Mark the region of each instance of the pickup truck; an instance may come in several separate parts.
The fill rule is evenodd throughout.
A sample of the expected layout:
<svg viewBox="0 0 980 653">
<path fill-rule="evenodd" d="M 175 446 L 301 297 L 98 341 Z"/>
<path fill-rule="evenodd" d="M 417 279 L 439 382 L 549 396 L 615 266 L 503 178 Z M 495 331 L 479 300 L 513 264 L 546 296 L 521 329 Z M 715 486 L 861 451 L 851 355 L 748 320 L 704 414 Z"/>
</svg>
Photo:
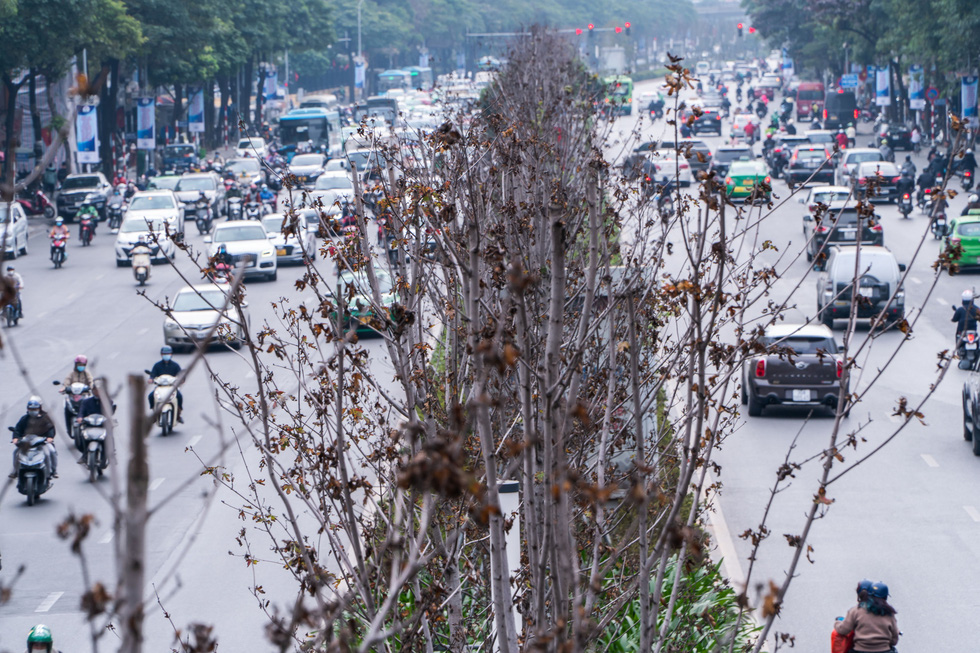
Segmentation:
<svg viewBox="0 0 980 653">
<path fill-rule="evenodd" d="M 741 403 L 748 406 L 749 415 L 755 417 L 761 416 L 765 407 L 779 405 L 816 407 L 823 406 L 835 411 L 841 397 L 840 379 L 843 371 L 843 361 L 831 329 L 821 325 L 791 324 L 777 324 L 767 328 L 759 342 L 765 353 L 748 358 L 743 364 L 742 374 Z M 842 391 L 845 397 L 848 393 L 846 388 Z"/>
</svg>

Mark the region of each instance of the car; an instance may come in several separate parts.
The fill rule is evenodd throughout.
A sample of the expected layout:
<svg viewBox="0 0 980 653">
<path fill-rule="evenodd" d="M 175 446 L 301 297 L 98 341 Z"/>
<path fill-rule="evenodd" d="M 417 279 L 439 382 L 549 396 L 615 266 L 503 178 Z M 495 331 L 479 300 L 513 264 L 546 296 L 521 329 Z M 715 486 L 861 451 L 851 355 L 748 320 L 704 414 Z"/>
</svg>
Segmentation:
<svg viewBox="0 0 980 653">
<path fill-rule="evenodd" d="M 209 245 L 208 256 L 212 257 L 216 254 L 220 245 L 224 244 L 232 259 L 234 265 L 244 267 L 245 278 L 256 277 L 263 277 L 270 281 L 277 280 L 277 262 L 276 251 L 267 232 L 260 222 L 245 220 L 233 220 L 218 224 L 210 235 L 204 237 L 204 242 Z"/>
<path fill-rule="evenodd" d="M 888 161 L 866 161 L 858 164 L 854 172 L 851 176 L 851 184 L 855 197 L 864 197 L 868 189 L 869 180 L 877 179 L 877 190 L 873 197 L 868 198 L 872 201 L 896 201 L 898 196 L 897 189 L 897 183 L 902 175 L 896 164 Z"/>
<path fill-rule="evenodd" d="M 121 223 L 115 244 L 115 255 L 117 268 L 131 264 L 131 251 L 138 241 L 140 237 L 144 238 L 147 246 L 151 252 L 151 261 L 165 262 L 174 258 L 176 254 L 176 246 L 171 238 L 167 234 L 164 220 L 160 218 L 128 217 Z"/>
<path fill-rule="evenodd" d="M 346 329 L 355 324 L 358 333 L 375 333 L 383 330 L 388 311 L 397 298 L 392 277 L 383 269 L 375 268 L 374 273 L 378 283 L 382 305 L 376 307 L 373 300 L 373 295 L 367 272 L 362 270 L 355 271 L 345 270 L 339 274 L 339 283 L 346 292 L 344 323 Z M 336 321 L 336 312 L 333 317 Z"/>
<path fill-rule="evenodd" d="M 691 166 L 683 154 L 678 155 L 675 149 L 661 149 L 649 156 L 648 163 L 644 168 L 644 175 L 650 179 L 643 180 L 647 182 L 652 181 L 665 183 L 673 179 L 680 187 L 689 187 L 693 182 L 693 174 Z"/>
<path fill-rule="evenodd" d="M 682 153 L 689 163 L 693 172 L 695 173 L 707 171 L 711 163 L 712 153 L 709 147 L 704 141 L 690 138 L 679 140 L 679 145 Z"/>
<path fill-rule="evenodd" d="M 823 125 L 825 129 L 833 130 L 845 128 L 849 124 L 857 124 L 858 112 L 855 93 L 839 89 L 836 91 L 830 90 L 826 93 L 823 114 Z"/>
<path fill-rule="evenodd" d="M 722 133 L 722 121 L 721 114 L 722 112 L 720 104 L 705 104 L 701 109 L 701 113 L 695 119 L 691 127 L 692 133 L 695 135 L 706 132 L 712 132 L 716 133 L 720 136 Z"/>
<path fill-rule="evenodd" d="M 29 251 L 29 232 L 27 216 L 22 206 L 16 202 L 12 204 L 0 201 L 0 240 L 3 246 L 3 256 L 7 258 L 16 259 L 18 255 L 26 255 Z"/>
<path fill-rule="evenodd" d="M 770 101 L 774 100 L 776 92 L 781 88 L 782 82 L 778 76 L 774 75 L 764 75 L 755 87 L 754 91 L 756 99 L 760 99 L 765 94 Z"/>
<path fill-rule="evenodd" d="M 830 151 L 822 145 L 797 145 L 794 150 L 783 172 L 783 176 L 791 190 L 798 184 L 803 184 L 809 181 L 826 184 L 832 182 L 835 174 Z"/>
<path fill-rule="evenodd" d="M 127 219 L 141 218 L 147 220 L 162 220 L 166 222 L 171 233 L 184 233 L 184 206 L 178 199 L 174 191 L 166 190 L 149 190 L 136 192 L 129 200 L 124 216 Z"/>
<path fill-rule="evenodd" d="M 222 343 L 237 349 L 243 344 L 250 326 L 250 319 L 245 301 L 237 308 L 229 303 L 228 288 L 212 284 L 201 284 L 182 288 L 175 296 L 163 324 L 163 334 L 165 344 L 175 349 L 186 348 L 192 349 L 217 343 Z M 245 317 L 244 325 L 238 313 L 239 307 Z M 219 326 L 212 335 L 211 331 L 217 323 Z"/>
<path fill-rule="evenodd" d="M 835 133 L 829 130 L 808 130 L 804 132 L 804 134 L 809 142 L 816 145 L 825 145 L 832 148 L 836 142 Z"/>
<path fill-rule="evenodd" d="M 71 222 L 83 204 L 92 204 L 98 212 L 100 220 L 106 220 L 106 202 L 112 191 L 112 187 L 105 176 L 100 172 L 68 175 L 60 185 L 56 201 L 57 213 L 67 222 Z"/>
<path fill-rule="evenodd" d="M 352 168 L 360 173 L 364 173 L 368 171 L 372 168 L 380 166 L 379 154 L 376 150 L 370 149 L 354 149 L 356 150 L 347 151 L 345 155 L 351 164 Z"/>
<path fill-rule="evenodd" d="M 968 214 L 954 217 L 948 221 L 947 232 L 942 244 L 941 253 L 947 251 L 947 247 L 951 245 L 961 248 L 958 254 L 953 257 L 953 261 L 962 269 L 967 268 L 974 268 L 980 266 L 980 215 Z"/>
<path fill-rule="evenodd" d="M 213 217 L 225 213 L 225 191 L 224 182 L 214 173 L 208 172 L 190 173 L 181 176 L 178 183 L 174 189 L 177 199 L 185 206 L 185 213 L 192 213 L 202 191 L 211 206 Z"/>
<path fill-rule="evenodd" d="M 886 137 L 890 148 L 894 151 L 902 150 L 911 152 L 914 149 L 911 140 L 911 129 L 906 125 L 894 122 L 889 122 L 886 127 L 887 131 Z M 876 137 L 878 144 L 881 145 L 880 129 L 879 133 Z"/>
<path fill-rule="evenodd" d="M 161 162 L 163 170 L 188 171 L 193 166 L 198 165 L 199 161 L 197 150 L 193 144 L 183 143 L 177 143 L 164 146 L 161 151 Z"/>
<path fill-rule="evenodd" d="M 341 190 L 353 192 L 354 188 L 350 173 L 345 171 L 335 171 L 333 172 L 325 172 L 318 177 L 313 187 L 314 191 L 324 191 Z"/>
<path fill-rule="evenodd" d="M 710 69 L 710 64 L 706 61 L 700 61 L 696 63 L 695 71 L 696 76 L 706 76 Z"/>
<path fill-rule="evenodd" d="M 644 163 L 648 160 L 650 153 L 654 152 L 661 147 L 669 147 L 668 143 L 663 143 L 659 141 L 646 141 L 634 148 L 630 154 L 626 156 L 622 164 L 622 172 L 623 178 L 627 181 L 634 181 L 643 173 Z"/>
<path fill-rule="evenodd" d="M 242 185 L 259 184 L 263 183 L 265 179 L 264 172 L 260 162 L 254 158 L 238 158 L 229 160 L 224 167 L 224 173 L 226 177 L 230 176 L 237 182 Z"/>
<path fill-rule="evenodd" d="M 774 137 L 774 144 L 767 158 L 771 173 L 774 178 L 779 178 L 788 164 L 794 148 L 799 145 L 806 145 L 810 143 L 806 136 L 800 135 L 776 134 Z"/>
<path fill-rule="evenodd" d="M 754 134 L 753 138 L 758 138 L 760 134 L 759 122 L 757 118 L 754 114 L 746 113 L 737 113 L 732 117 L 731 126 L 731 137 L 743 139 L 746 138 L 745 127 L 750 121 L 754 126 Z"/>
<path fill-rule="evenodd" d="M 174 174 L 166 174 L 157 176 L 150 177 L 147 183 L 147 190 L 174 190 L 179 182 L 181 177 L 180 175 Z"/>
<path fill-rule="evenodd" d="M 841 208 L 851 197 L 851 189 L 843 186 L 823 185 L 821 186 L 812 186 L 806 196 L 799 197 L 797 201 L 801 204 L 806 205 L 808 211 L 812 218 L 818 210 L 837 209 Z M 821 209 L 819 205 L 824 205 L 825 208 Z"/>
<path fill-rule="evenodd" d="M 835 319 L 846 319 L 850 317 L 852 292 L 855 285 L 855 270 L 860 273 L 856 283 L 861 300 L 855 303 L 858 319 L 882 319 L 892 324 L 905 318 L 905 293 L 901 281 L 906 266 L 897 262 L 893 253 L 883 246 L 837 246 L 829 249 L 825 270 L 817 280 L 817 308 L 819 319 L 826 326 L 833 328 Z"/>
<path fill-rule="evenodd" d="M 838 200 L 827 203 L 820 202 L 827 208 L 817 208 L 813 213 L 804 215 L 804 233 L 807 245 L 806 256 L 808 262 L 814 262 L 814 269 L 821 270 L 826 262 L 828 247 L 835 245 L 854 245 L 858 240 L 859 234 L 861 246 L 872 245 L 883 246 L 883 229 L 880 217 L 876 214 L 864 217 L 859 214 L 856 202 L 846 198 L 842 201 Z"/>
<path fill-rule="evenodd" d="M 963 435 L 965 440 L 972 443 L 972 450 L 975 456 L 980 456 L 980 356 L 974 359 L 968 378 L 964 383 L 962 390 Z"/>
<path fill-rule="evenodd" d="M 725 184 L 727 196 L 732 199 L 769 200 L 771 196 L 771 181 L 766 165 L 761 160 L 739 160 L 731 163 L 725 178 Z"/>
<path fill-rule="evenodd" d="M 335 158 L 337 159 L 332 159 L 327 162 L 324 168 L 324 172 L 349 172 L 351 168 L 350 164 L 345 158 Z"/>
<path fill-rule="evenodd" d="M 249 137 L 241 138 L 235 148 L 236 156 L 243 158 L 253 157 L 254 158 L 264 158 L 267 153 L 267 145 L 263 137 Z"/>
<path fill-rule="evenodd" d="M 851 178 L 859 163 L 878 161 L 883 161 L 884 159 L 881 152 L 877 149 L 871 148 L 851 148 L 844 151 L 837 166 L 836 173 L 835 184 L 839 186 L 851 186 L 852 182 Z"/>
<path fill-rule="evenodd" d="M 730 165 L 735 161 L 745 159 L 751 160 L 755 158 L 753 150 L 750 146 L 734 146 L 730 147 L 720 147 L 715 150 L 711 158 L 711 163 L 709 167 L 709 174 L 717 176 L 719 180 L 723 180 L 728 173 Z"/>
<path fill-rule="evenodd" d="M 312 230 L 304 216 L 298 216 L 295 227 L 296 231 L 287 235 L 282 232 L 284 218 L 284 214 L 274 213 L 262 217 L 262 224 L 269 236 L 269 240 L 275 249 L 278 264 L 289 263 L 302 263 L 315 260 L 317 252 L 315 226 Z"/>
<path fill-rule="evenodd" d="M 796 89 L 796 107 L 797 121 L 810 120 L 817 119 L 822 114 L 825 98 L 825 87 L 823 83 L 819 82 L 801 82 Z"/>
<path fill-rule="evenodd" d="M 326 158 L 323 154 L 315 153 L 296 154 L 289 163 L 288 168 L 288 173 L 295 176 L 297 185 L 302 188 L 307 188 L 313 185 L 313 184 L 324 171 L 324 167 L 326 162 Z"/>
<path fill-rule="evenodd" d="M 778 405 L 815 407 L 824 406 L 835 411 L 842 398 L 848 396 L 848 388 L 840 388 L 844 362 L 832 330 L 824 325 L 792 324 L 780 323 L 766 328 L 758 343 L 765 352 L 746 360 L 742 367 L 741 403 L 748 406 L 748 414 L 753 417 L 761 416 L 765 407 Z"/>
</svg>

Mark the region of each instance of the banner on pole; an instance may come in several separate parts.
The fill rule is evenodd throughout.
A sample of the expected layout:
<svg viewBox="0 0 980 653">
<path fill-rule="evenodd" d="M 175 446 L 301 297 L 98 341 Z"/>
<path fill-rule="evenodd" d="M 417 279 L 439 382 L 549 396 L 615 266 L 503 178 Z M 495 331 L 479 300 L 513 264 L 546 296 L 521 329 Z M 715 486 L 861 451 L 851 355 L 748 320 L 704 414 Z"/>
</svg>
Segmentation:
<svg viewBox="0 0 980 653">
<path fill-rule="evenodd" d="M 88 105 L 79 107 L 76 122 L 77 159 L 79 163 L 99 163 L 98 144 L 98 135 L 97 112 L 95 106 Z"/>
<path fill-rule="evenodd" d="M 976 127 L 980 122 L 978 119 L 978 78 L 977 76 L 968 76 L 961 79 L 961 96 L 962 118 L 969 123 L 970 127 Z"/>
<path fill-rule="evenodd" d="M 912 65 L 909 69 L 909 83 L 908 87 L 909 99 L 909 107 L 913 110 L 921 110 L 925 108 L 926 99 L 925 98 L 925 92 L 923 72 L 923 67 L 919 65 Z"/>
<path fill-rule="evenodd" d="M 278 73 L 276 68 L 272 68 L 265 71 L 263 90 L 265 100 L 271 100 L 277 98 L 278 88 Z"/>
<path fill-rule="evenodd" d="M 155 148 L 155 98 L 137 98 L 137 147 L 140 149 L 151 150 Z"/>
<path fill-rule="evenodd" d="M 190 96 L 188 115 L 188 128 L 191 133 L 203 133 L 205 129 L 203 88 L 199 88 L 192 92 Z"/>
<path fill-rule="evenodd" d="M 891 102 L 890 91 L 890 66 L 877 67 L 875 76 L 876 82 L 875 86 L 876 90 L 876 96 L 875 98 L 877 106 L 890 106 Z"/>
<path fill-rule="evenodd" d="M 354 75 L 354 82 L 355 88 L 364 88 L 365 82 L 365 63 L 362 58 L 358 57 L 355 62 Z"/>
</svg>

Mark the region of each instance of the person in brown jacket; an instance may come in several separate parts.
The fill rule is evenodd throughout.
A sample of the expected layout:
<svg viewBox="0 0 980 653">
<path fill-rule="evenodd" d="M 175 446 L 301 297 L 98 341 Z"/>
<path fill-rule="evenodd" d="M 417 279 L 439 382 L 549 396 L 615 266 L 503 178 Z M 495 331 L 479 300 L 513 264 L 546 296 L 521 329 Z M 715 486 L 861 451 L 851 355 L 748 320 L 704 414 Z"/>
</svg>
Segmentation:
<svg viewBox="0 0 980 653">
<path fill-rule="evenodd" d="M 888 586 L 881 582 L 872 584 L 862 581 L 858 586 L 858 605 L 849 609 L 843 620 L 836 622 L 834 629 L 840 635 L 847 635 L 853 632 L 854 638 L 851 653 L 885 653 L 894 650 L 899 638 L 899 631 L 895 617 L 896 611 L 887 601 L 888 595 Z"/>
</svg>

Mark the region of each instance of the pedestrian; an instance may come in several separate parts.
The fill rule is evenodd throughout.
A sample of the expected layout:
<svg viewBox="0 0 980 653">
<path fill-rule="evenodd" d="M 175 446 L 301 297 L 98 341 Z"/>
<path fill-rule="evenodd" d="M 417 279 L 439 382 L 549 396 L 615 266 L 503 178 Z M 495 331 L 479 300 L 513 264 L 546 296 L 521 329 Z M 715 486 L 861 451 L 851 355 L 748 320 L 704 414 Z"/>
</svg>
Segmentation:
<svg viewBox="0 0 980 653">
<path fill-rule="evenodd" d="M 899 631 L 895 615 L 897 611 L 887 602 L 889 588 L 883 582 L 872 583 L 866 580 L 860 582 L 857 587 L 859 605 L 850 608 L 844 618 L 839 618 L 834 628 L 837 633 L 845 636 L 853 633 L 852 651 L 863 653 L 884 653 L 894 650 L 899 638 Z"/>
</svg>

